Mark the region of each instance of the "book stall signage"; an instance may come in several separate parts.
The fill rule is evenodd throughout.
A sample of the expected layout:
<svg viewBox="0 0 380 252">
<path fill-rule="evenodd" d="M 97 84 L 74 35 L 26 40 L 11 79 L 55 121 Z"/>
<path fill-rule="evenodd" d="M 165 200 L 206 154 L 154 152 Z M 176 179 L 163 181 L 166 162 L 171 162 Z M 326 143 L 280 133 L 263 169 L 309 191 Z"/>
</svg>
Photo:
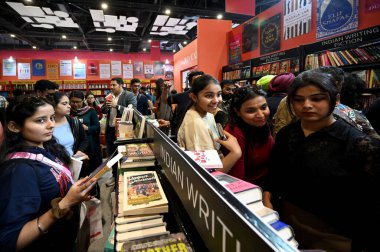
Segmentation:
<svg viewBox="0 0 380 252">
<path fill-rule="evenodd" d="M 250 59 L 246 61 L 237 63 L 232 65 L 224 66 L 222 69 L 223 72 L 238 70 L 246 67 L 250 67 L 251 65 Z"/>
<path fill-rule="evenodd" d="M 306 53 L 310 52 L 315 53 L 321 51 L 338 48 L 342 47 L 346 47 L 353 46 L 358 44 L 362 45 L 368 42 L 375 41 L 379 40 L 380 34 L 380 26 L 376 26 L 346 34 L 341 36 L 335 37 L 304 46 Z"/>
<path fill-rule="evenodd" d="M 279 61 L 287 59 L 299 57 L 299 53 L 298 48 L 294 48 L 292 49 L 291 49 L 283 51 L 268 55 L 252 59 L 252 66 L 256 66 L 268 63 Z"/>
<path fill-rule="evenodd" d="M 86 80 L 64 80 L 64 84 L 86 84 Z"/>
<path fill-rule="evenodd" d="M 35 81 L 12 81 L 12 84 L 15 85 L 21 85 L 19 84 L 30 85 L 35 84 Z"/>
<path fill-rule="evenodd" d="M 154 142 L 152 146 L 156 156 L 157 160 L 163 168 L 163 172 L 176 192 L 193 223 L 207 247 L 211 251 L 223 252 L 228 251 L 234 252 L 251 251 L 297 251 L 286 243 L 264 222 L 252 213 L 235 198 L 205 170 L 198 165 L 189 157 L 172 141 L 157 128 L 148 123 L 148 127 L 152 127 L 154 132 Z"/>
</svg>

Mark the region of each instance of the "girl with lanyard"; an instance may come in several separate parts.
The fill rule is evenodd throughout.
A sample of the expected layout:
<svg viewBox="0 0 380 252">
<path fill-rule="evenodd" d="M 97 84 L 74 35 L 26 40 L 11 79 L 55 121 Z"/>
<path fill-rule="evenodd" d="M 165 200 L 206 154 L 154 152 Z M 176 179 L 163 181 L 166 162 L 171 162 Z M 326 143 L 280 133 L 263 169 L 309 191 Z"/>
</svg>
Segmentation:
<svg viewBox="0 0 380 252">
<path fill-rule="evenodd" d="M 53 139 L 53 130 L 55 125 L 54 116 L 54 106 L 43 97 L 26 97 L 10 105 L 6 111 L 6 129 L 4 142 L 1 146 L 0 167 L 0 248 L 4 251 L 73 251 L 79 224 L 79 204 L 90 199 L 89 192 L 96 183 L 96 179 L 83 178 L 74 183 L 70 172 L 67 168 L 70 162 L 70 157 L 63 147 Z"/>
</svg>

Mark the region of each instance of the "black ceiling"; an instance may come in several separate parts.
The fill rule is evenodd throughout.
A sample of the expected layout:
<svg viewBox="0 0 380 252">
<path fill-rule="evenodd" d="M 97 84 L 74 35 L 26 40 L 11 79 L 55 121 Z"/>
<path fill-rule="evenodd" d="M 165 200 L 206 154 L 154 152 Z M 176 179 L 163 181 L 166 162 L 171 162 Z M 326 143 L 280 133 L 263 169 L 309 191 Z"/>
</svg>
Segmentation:
<svg viewBox="0 0 380 252">
<path fill-rule="evenodd" d="M 78 50 L 107 51 L 111 48 L 115 51 L 124 52 L 140 52 L 145 48 L 149 50 L 149 39 L 161 41 L 161 51 L 179 50 L 182 45 L 178 45 L 185 41 L 189 42 L 196 38 L 196 26 L 189 30 L 185 35 L 171 34 L 164 36 L 150 34 L 157 15 L 164 15 L 165 8 L 171 9 L 170 18 L 195 20 L 199 18 L 215 18 L 219 13 L 223 14 L 223 18 L 239 24 L 253 17 L 252 16 L 229 13 L 225 13 L 225 0 L 136 0 L 132 1 L 112 0 L 104 0 L 108 5 L 107 9 L 103 11 L 105 15 L 113 15 L 119 20 L 121 16 L 138 18 L 138 24 L 135 31 L 116 31 L 112 33 L 97 31 L 90 10 L 101 10 L 102 1 L 90 0 L 38 0 L 26 1 L 15 0 L 11 1 L 1 1 L 0 6 L 0 49 L 15 49 L 36 47 L 43 50 L 60 49 L 72 49 L 75 45 Z M 69 19 L 78 24 L 77 28 L 60 27 L 56 25 L 51 25 L 50 29 L 32 26 L 38 24 L 36 16 L 21 15 L 6 2 L 18 3 L 27 6 L 34 6 L 44 8 L 45 13 L 49 13 L 49 9 L 59 16 L 67 13 Z M 66 39 L 62 39 L 62 35 L 67 35 Z M 112 37 L 112 41 L 108 41 L 108 37 Z M 15 37 L 9 35 L 14 33 Z"/>
</svg>

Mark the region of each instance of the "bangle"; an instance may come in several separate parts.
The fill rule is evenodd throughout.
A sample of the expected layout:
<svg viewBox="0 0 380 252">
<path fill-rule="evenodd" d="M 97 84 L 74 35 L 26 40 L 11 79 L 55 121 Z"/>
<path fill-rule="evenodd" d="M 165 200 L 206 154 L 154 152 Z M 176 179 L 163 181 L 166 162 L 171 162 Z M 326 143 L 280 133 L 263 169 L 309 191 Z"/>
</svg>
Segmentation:
<svg viewBox="0 0 380 252">
<path fill-rule="evenodd" d="M 41 225 L 39 221 L 39 217 L 37 217 L 37 225 L 39 232 L 43 234 L 47 234 L 48 232 L 48 230 L 45 230 Z"/>
</svg>

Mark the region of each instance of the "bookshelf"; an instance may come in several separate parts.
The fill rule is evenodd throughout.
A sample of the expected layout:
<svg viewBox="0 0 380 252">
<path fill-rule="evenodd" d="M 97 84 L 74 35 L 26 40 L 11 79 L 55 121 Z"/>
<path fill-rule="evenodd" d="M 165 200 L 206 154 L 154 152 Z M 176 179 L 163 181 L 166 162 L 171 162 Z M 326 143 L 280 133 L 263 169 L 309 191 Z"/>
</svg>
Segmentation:
<svg viewBox="0 0 380 252">
<path fill-rule="evenodd" d="M 242 62 L 231 65 L 224 66 L 222 69 L 222 79 L 225 80 L 235 80 L 233 81 L 247 80 L 252 77 L 251 76 L 251 62 L 250 60 Z"/>
<path fill-rule="evenodd" d="M 176 144 L 161 131 L 157 128 L 148 123 L 148 127 L 151 127 L 154 132 L 154 139 L 153 150 L 158 162 L 162 169 L 162 173 L 173 191 L 175 202 L 180 205 L 184 215 L 179 217 L 182 219 L 186 215 L 187 221 L 196 228 L 192 233 L 197 233 L 209 251 L 298 251 L 282 238 L 261 219 L 256 215 L 248 210 L 237 198 L 215 179 L 211 179 L 211 174 L 200 166 L 183 152 Z M 171 195 L 167 197 L 171 200 Z"/>
</svg>

